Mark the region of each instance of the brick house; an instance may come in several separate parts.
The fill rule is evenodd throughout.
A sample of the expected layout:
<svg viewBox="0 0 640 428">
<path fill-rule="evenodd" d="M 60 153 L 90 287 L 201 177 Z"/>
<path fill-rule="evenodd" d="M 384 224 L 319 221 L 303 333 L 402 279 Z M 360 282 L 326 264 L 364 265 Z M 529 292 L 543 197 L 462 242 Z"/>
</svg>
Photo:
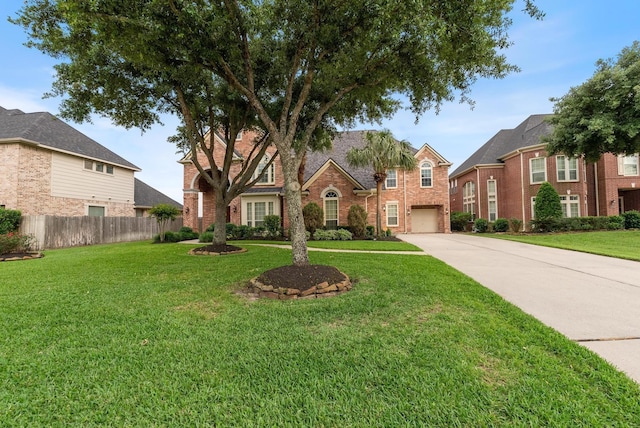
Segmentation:
<svg viewBox="0 0 640 428">
<path fill-rule="evenodd" d="M 581 158 L 577 159 L 562 155 L 548 156 L 541 138 L 551 132 L 551 125 L 544 119 L 550 115 L 538 114 L 530 116 L 514 129 L 501 130 L 460 165 L 449 177 L 449 186 L 451 209 L 455 212 L 470 212 L 477 218 L 483 218 L 492 222 L 499 218 L 519 218 L 526 225 L 533 217 L 533 208 L 536 195 L 542 182 L 548 181 L 559 192 L 565 217 L 586 216 L 603 216 L 616 215 L 624 211 L 640 209 L 640 171 L 637 154 L 626 156 L 617 156 L 607 153 L 596 163 L 587 163 Z"/>
<path fill-rule="evenodd" d="M 449 232 L 448 167 L 452 165 L 427 144 L 413 152 L 418 162 L 418 168 L 413 171 L 395 170 L 389 171 L 382 195 L 382 227 L 396 233 L 427 232 Z M 347 214 L 351 205 L 358 204 L 364 207 L 368 214 L 368 224 L 375 224 L 376 187 L 371 170 L 350 167 L 346 161 L 346 154 L 351 147 L 364 147 L 366 131 L 351 131 L 337 134 L 330 150 L 308 153 L 304 173 L 302 189 L 302 205 L 314 202 L 323 208 L 325 215 L 325 225 L 329 228 L 347 225 Z M 284 183 L 278 158 L 260 182 L 234 200 L 227 209 L 228 222 L 252 226 L 261 226 L 264 215 L 272 214 L 282 216 L 285 228 L 288 223 L 283 190 Z M 189 159 L 189 155 L 180 161 L 184 166 L 184 224 L 195 229 L 205 228 L 215 221 L 213 191 Z M 238 135 L 235 145 L 235 157 L 230 174 L 237 174 L 250 150 L 255 134 L 245 132 Z M 226 145 L 221 135 L 215 134 L 214 156 L 217 162 L 222 159 Z M 200 164 L 206 165 L 206 158 L 198 153 Z M 264 161 L 275 154 L 274 150 L 268 150 Z M 200 223 L 198 216 L 199 210 L 203 216 Z"/>
<path fill-rule="evenodd" d="M 136 166 L 49 113 L 25 113 L 19 110 L 8 110 L 0 107 L 0 165 L 3 175 L 0 185 L 0 206 L 21 211 L 23 215 L 92 216 L 130 217 L 143 216 L 152 205 L 159 202 L 168 202 L 180 207 L 179 203 L 172 200 L 134 177 L 134 173 L 141 170 Z"/>
</svg>

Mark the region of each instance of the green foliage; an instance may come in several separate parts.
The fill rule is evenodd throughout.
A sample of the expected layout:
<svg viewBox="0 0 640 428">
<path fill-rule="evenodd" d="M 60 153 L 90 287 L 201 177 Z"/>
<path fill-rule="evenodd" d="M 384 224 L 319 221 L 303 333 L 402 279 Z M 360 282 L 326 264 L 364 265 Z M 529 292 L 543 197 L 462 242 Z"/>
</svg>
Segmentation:
<svg viewBox="0 0 640 428">
<path fill-rule="evenodd" d="M 236 236 L 236 230 L 238 226 L 232 223 L 226 223 L 225 227 L 226 229 L 226 236 Z"/>
<path fill-rule="evenodd" d="M 472 214 L 467 212 L 451 212 L 450 217 L 451 231 L 465 231 L 469 222 L 471 222 L 473 218 Z"/>
<path fill-rule="evenodd" d="M 186 240 L 197 239 L 200 235 L 191 228 L 186 226 L 182 226 L 184 227 L 181 227 L 178 233 L 179 233 L 181 240 Z"/>
<path fill-rule="evenodd" d="M 274 215 L 266 215 L 264 218 L 264 225 L 266 232 L 267 237 L 273 238 L 277 237 L 281 235 L 281 220 L 280 216 Z"/>
<path fill-rule="evenodd" d="M 625 228 L 625 220 L 623 216 L 610 216 L 608 217 L 607 228 L 609 230 L 620 230 Z"/>
<path fill-rule="evenodd" d="M 366 237 L 372 238 L 375 234 L 375 227 L 371 225 L 367 225 L 366 228 Z"/>
<path fill-rule="evenodd" d="M 324 213 L 322 209 L 319 205 L 314 202 L 311 202 L 303 207 L 303 213 L 305 229 L 310 232 L 311 238 L 314 238 L 316 230 L 322 227 L 324 222 Z"/>
<path fill-rule="evenodd" d="M 355 204 L 349 208 L 347 219 L 350 230 L 356 238 L 362 238 L 366 235 L 367 227 L 367 213 L 365 209 L 361 205 Z"/>
<path fill-rule="evenodd" d="M 550 219 L 562 218 L 562 208 L 560 198 L 557 192 L 550 183 L 545 182 L 541 184 L 535 199 L 534 214 L 534 219 L 543 222 Z"/>
<path fill-rule="evenodd" d="M 214 232 L 215 230 L 215 223 L 210 224 L 206 229 L 205 232 Z"/>
<path fill-rule="evenodd" d="M 514 217 L 509 219 L 509 225 L 511 232 L 516 233 L 518 233 L 522 231 L 523 220 Z"/>
<path fill-rule="evenodd" d="M 509 221 L 505 218 L 497 218 L 493 224 L 493 231 L 496 232 L 507 232 L 509 229 Z"/>
<path fill-rule="evenodd" d="M 559 218 L 552 219 L 538 220 L 532 220 L 532 230 L 538 232 L 554 232 L 591 231 L 614 230 L 619 230 L 624 228 L 624 220 L 622 216 L 585 216 L 581 217 Z"/>
<path fill-rule="evenodd" d="M 341 241 L 352 240 L 352 233 L 347 230 L 343 229 L 331 230 L 325 230 L 319 229 L 315 231 L 314 239 L 318 241 L 329 240 L 336 240 Z"/>
<path fill-rule="evenodd" d="M 0 208 L 0 235 L 9 233 L 17 231 L 20 225 L 21 221 L 21 212 L 18 210 L 13 210 L 2 208 Z"/>
<path fill-rule="evenodd" d="M 640 212 L 635 210 L 631 210 L 621 214 L 624 219 L 624 229 L 640 229 Z"/>
<path fill-rule="evenodd" d="M 213 232 L 209 231 L 204 231 L 206 232 L 201 233 L 199 237 L 199 242 L 207 243 L 209 242 L 213 242 Z"/>
<path fill-rule="evenodd" d="M 487 220 L 482 218 L 479 218 L 475 220 L 474 225 L 474 230 L 479 233 L 486 233 L 488 230 L 489 224 Z"/>
<path fill-rule="evenodd" d="M 30 251 L 35 243 L 34 237 L 30 235 L 22 235 L 18 233 L 14 232 L 9 232 L 4 234 L 0 234 L 0 255 L 11 253 L 22 252 L 26 252 Z"/>
<path fill-rule="evenodd" d="M 149 215 L 156 218 L 159 228 L 159 232 L 160 242 L 164 242 L 165 237 L 166 235 L 165 231 L 167 226 L 170 221 L 174 221 L 181 212 L 176 206 L 168 204 L 159 204 L 152 207 L 149 211 Z"/>
<path fill-rule="evenodd" d="M 548 143 L 547 151 L 551 154 L 562 153 L 575 157 L 584 155 L 587 162 L 595 162 L 606 152 L 617 154 L 630 154 L 640 152 L 640 109 L 638 105 L 640 94 L 637 86 L 640 81 L 640 42 L 636 41 L 630 46 L 623 49 L 615 62 L 611 60 L 598 60 L 594 75 L 583 84 L 572 88 L 567 94 L 560 98 L 554 98 L 554 116 L 549 119 L 553 126 L 553 133 L 544 140 Z"/>
</svg>

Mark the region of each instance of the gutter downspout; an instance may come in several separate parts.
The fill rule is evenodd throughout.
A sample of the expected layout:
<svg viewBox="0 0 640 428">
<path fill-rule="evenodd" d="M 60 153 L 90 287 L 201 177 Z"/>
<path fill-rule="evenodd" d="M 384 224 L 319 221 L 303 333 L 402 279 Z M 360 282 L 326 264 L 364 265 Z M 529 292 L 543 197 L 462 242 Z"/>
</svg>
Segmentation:
<svg viewBox="0 0 640 428">
<path fill-rule="evenodd" d="M 522 213 L 522 217 L 523 231 L 526 230 L 526 218 L 525 211 L 524 188 L 524 182 L 523 159 L 523 153 L 522 153 L 519 148 L 518 151 L 520 155 L 520 167 L 521 189 L 521 195 Z"/>
<path fill-rule="evenodd" d="M 404 213 L 403 212 L 404 219 L 404 232 L 406 235 L 407 231 L 407 205 L 406 184 L 406 172 L 403 168 L 403 197 Z"/>
<path fill-rule="evenodd" d="M 596 216 L 600 216 L 599 197 L 599 188 L 598 177 L 597 166 L 597 162 L 593 164 L 594 168 L 595 199 L 596 209 Z M 586 174 L 585 177 L 586 179 Z"/>
</svg>

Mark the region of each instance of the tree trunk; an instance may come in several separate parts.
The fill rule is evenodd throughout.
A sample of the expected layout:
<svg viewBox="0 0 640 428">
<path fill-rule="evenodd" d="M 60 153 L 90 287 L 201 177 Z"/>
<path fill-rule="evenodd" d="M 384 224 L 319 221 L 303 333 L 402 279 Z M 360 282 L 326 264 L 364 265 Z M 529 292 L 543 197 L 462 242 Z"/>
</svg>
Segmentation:
<svg viewBox="0 0 640 428">
<path fill-rule="evenodd" d="M 376 183 L 377 194 L 376 195 L 376 236 L 379 237 L 381 236 L 381 228 L 382 230 L 381 221 L 381 200 L 382 184 L 381 180 Z"/>
<path fill-rule="evenodd" d="M 302 210 L 301 187 L 297 179 L 297 171 L 290 162 L 283 161 L 282 165 L 283 169 L 285 184 L 285 198 L 289 220 L 289 230 L 292 247 L 292 263 L 296 266 L 305 266 L 309 265 L 309 261 L 306 240 L 306 232 Z"/>
<path fill-rule="evenodd" d="M 221 192 L 216 192 L 215 205 L 215 224 L 213 240 L 213 244 L 226 244 L 226 212 L 227 204 L 224 199 L 220 194 Z"/>
</svg>

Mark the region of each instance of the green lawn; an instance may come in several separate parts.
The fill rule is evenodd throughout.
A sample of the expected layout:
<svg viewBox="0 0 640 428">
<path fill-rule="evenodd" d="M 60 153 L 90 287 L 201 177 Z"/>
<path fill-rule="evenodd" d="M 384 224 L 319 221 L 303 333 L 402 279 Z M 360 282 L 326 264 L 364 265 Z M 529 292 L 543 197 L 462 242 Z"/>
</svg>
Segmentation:
<svg viewBox="0 0 640 428">
<path fill-rule="evenodd" d="M 335 265 L 357 282 L 350 293 L 326 299 L 292 301 L 248 300 L 234 292 L 242 283 L 264 271 L 290 262 L 290 250 L 251 246 L 245 254 L 216 257 L 187 255 L 188 245 L 131 243 L 47 251 L 44 259 L 0 264 L 0 426 L 312 426 L 316 427 L 429 426 L 637 426 L 640 419 L 640 387 L 587 350 L 546 327 L 475 282 L 432 257 L 380 254 L 309 253 L 313 263 Z"/>
<path fill-rule="evenodd" d="M 506 234 L 487 234 L 482 236 L 511 240 L 520 242 L 597 254 L 619 258 L 640 261 L 640 230 L 623 230 L 619 231 L 604 231 L 569 233 L 537 234 L 516 235 Z"/>
</svg>

